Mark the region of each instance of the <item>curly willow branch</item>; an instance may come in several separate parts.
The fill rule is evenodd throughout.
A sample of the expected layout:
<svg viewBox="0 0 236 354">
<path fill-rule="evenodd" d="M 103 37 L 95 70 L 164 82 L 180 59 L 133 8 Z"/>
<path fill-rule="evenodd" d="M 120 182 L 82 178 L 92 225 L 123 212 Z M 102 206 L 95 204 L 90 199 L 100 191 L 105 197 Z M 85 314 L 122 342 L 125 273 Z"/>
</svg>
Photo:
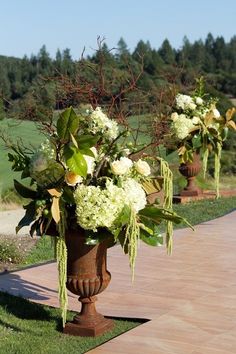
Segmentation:
<svg viewBox="0 0 236 354">
<path fill-rule="evenodd" d="M 65 327 L 68 302 L 66 286 L 67 270 L 66 271 L 67 257 L 67 250 L 65 240 L 65 231 L 66 223 L 65 218 L 61 212 L 61 218 L 58 225 L 59 231 L 59 237 L 57 241 L 56 250 L 57 262 L 59 278 L 59 299 L 62 316 L 63 327 Z"/>
<path fill-rule="evenodd" d="M 169 167 L 169 165 L 164 159 L 160 159 L 160 163 L 161 175 L 163 177 L 163 181 L 164 199 L 163 207 L 167 209 L 172 210 L 173 186 L 173 174 Z M 166 241 L 168 255 L 172 253 L 173 241 L 173 222 L 171 221 L 167 221 L 166 224 Z"/>
</svg>

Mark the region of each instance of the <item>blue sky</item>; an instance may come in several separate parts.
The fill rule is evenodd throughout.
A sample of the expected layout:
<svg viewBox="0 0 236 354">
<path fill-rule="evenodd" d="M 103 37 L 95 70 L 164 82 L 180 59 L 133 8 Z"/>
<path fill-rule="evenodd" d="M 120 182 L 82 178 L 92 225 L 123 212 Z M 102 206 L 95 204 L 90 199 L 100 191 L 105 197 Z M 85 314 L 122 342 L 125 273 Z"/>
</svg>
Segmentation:
<svg viewBox="0 0 236 354">
<path fill-rule="evenodd" d="M 235 24 L 236 12 L 236 0 L 200 0 L 196 1 L 186 0 L 121 0 L 117 1 L 105 0 L 0 0 L 0 54 L 12 56 L 21 57 L 25 54 L 29 56 L 33 53 L 37 54 L 40 48 L 45 44 L 51 56 L 55 56 L 57 48 L 61 49 L 70 48 L 73 58 L 79 58 L 84 46 L 87 54 L 92 54 L 92 48 L 96 48 L 96 40 L 97 36 L 105 37 L 109 47 L 115 47 L 120 37 L 124 38 L 129 48 L 133 50 L 137 43 L 141 39 L 150 41 L 152 47 L 159 48 L 164 39 L 168 38 L 174 48 L 179 48 L 185 35 L 192 41 L 205 38 L 210 31 L 214 37 L 222 35 L 227 41 L 236 34 Z"/>
</svg>

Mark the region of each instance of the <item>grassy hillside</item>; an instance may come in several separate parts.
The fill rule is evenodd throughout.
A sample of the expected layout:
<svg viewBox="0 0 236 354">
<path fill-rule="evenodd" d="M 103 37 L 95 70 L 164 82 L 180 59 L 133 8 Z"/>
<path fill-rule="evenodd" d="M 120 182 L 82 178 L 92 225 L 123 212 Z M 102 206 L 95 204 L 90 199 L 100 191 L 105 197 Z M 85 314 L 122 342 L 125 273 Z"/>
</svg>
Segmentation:
<svg viewBox="0 0 236 354">
<path fill-rule="evenodd" d="M 16 139 L 21 139 L 26 144 L 30 144 L 37 147 L 44 138 L 42 134 L 38 130 L 34 122 L 26 121 L 18 121 L 11 119 L 6 119 L 2 121 L 1 120 L 0 125 L 1 129 L 3 129 L 12 141 L 16 141 Z M 13 176 L 17 179 L 17 173 L 13 173 L 11 170 L 11 165 L 8 161 L 8 156 L 7 158 L 8 150 L 4 146 L 3 142 L 0 140 L 0 157 L 1 155 L 0 162 L 0 193 L 6 189 L 13 186 Z"/>
</svg>

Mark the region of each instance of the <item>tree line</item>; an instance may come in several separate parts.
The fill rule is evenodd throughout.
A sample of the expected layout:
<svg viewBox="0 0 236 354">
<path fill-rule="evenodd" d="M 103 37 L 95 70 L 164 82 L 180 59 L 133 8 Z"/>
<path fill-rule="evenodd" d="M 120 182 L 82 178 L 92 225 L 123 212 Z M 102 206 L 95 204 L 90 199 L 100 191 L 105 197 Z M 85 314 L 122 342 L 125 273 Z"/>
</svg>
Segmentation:
<svg viewBox="0 0 236 354">
<path fill-rule="evenodd" d="M 44 44 L 37 55 L 25 56 L 21 59 L 12 57 L 0 56 L 0 117 L 7 110 L 12 114 L 18 114 L 28 108 L 26 119 L 38 119 L 44 108 L 60 109 L 69 104 L 76 105 L 88 102 L 96 104 L 105 104 L 115 99 L 114 106 L 119 105 L 122 100 L 126 103 L 126 111 L 132 114 L 145 112 L 151 105 L 155 106 L 165 95 L 163 107 L 159 107 L 159 111 L 166 105 L 170 104 L 171 97 L 168 93 L 169 88 L 175 86 L 182 91 L 186 91 L 193 86 L 195 78 L 204 75 L 209 89 L 214 95 L 224 97 L 221 95 L 236 96 L 236 35 L 227 43 L 222 36 L 215 38 L 209 33 L 205 40 L 198 40 L 192 43 L 185 37 L 181 48 L 174 49 L 166 38 L 158 49 L 152 48 L 151 44 L 142 40 L 138 42 L 133 52 L 130 51 L 124 39 L 120 39 L 115 49 L 110 50 L 103 40 L 99 41 L 97 50 L 90 56 L 82 57 L 78 60 L 73 60 L 69 48 L 57 52 L 55 58 L 51 58 Z M 224 99 L 223 104 L 225 109 L 229 103 Z M 138 103 L 138 110 L 134 103 Z"/>
</svg>

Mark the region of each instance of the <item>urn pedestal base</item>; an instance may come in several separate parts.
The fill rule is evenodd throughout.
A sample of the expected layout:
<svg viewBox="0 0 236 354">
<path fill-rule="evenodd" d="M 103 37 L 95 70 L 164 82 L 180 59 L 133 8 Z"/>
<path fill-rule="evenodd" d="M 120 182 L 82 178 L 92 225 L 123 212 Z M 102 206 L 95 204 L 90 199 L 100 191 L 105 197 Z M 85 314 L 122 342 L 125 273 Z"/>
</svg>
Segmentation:
<svg viewBox="0 0 236 354">
<path fill-rule="evenodd" d="M 197 186 L 195 182 L 195 178 L 199 173 L 201 169 L 200 154 L 195 152 L 194 152 L 193 156 L 193 160 L 192 162 L 182 163 L 179 168 L 179 172 L 186 178 L 187 182 L 187 186 L 180 192 L 180 196 L 184 196 L 189 197 L 198 196 L 202 195 L 202 190 Z"/>
<path fill-rule="evenodd" d="M 79 298 L 80 303 L 81 301 L 82 307 L 81 312 L 77 314 L 74 318 L 72 322 L 67 322 L 62 333 L 77 336 L 88 336 L 95 337 L 104 333 L 112 329 L 114 325 L 112 320 L 106 318 L 102 315 L 97 312 L 95 306 L 96 296 L 85 298 Z"/>
<path fill-rule="evenodd" d="M 180 192 L 180 196 L 184 196 L 189 197 L 194 196 L 198 196 L 202 195 L 202 190 L 198 187 L 196 186 L 195 181 L 194 182 L 195 177 L 190 177 L 187 179 L 188 183 L 187 187 L 186 187 Z"/>
<path fill-rule="evenodd" d="M 113 324 L 112 320 L 108 319 L 107 319 L 103 317 L 103 320 L 102 320 L 97 324 L 93 326 L 89 327 L 84 327 L 83 325 L 74 323 L 74 322 L 67 322 L 63 330 L 63 333 L 66 334 L 77 336 L 90 337 L 95 337 L 103 334 L 108 331 L 113 329 Z"/>
</svg>

